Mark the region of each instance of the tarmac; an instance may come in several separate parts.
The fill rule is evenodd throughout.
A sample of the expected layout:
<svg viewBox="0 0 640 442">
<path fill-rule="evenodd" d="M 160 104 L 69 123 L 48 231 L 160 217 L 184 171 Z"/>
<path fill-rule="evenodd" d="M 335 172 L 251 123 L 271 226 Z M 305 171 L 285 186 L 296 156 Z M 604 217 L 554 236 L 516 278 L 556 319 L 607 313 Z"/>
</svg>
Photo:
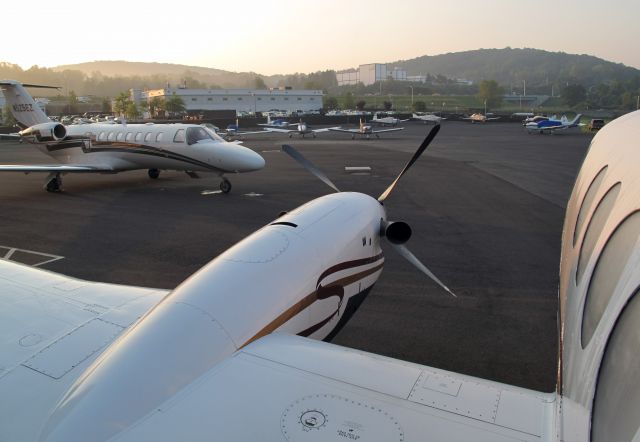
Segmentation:
<svg viewBox="0 0 640 442">
<path fill-rule="evenodd" d="M 347 326 L 333 339 L 334 343 L 396 358 L 542 391 L 554 391 L 556 378 L 558 283 L 560 244 L 565 205 L 592 135 L 569 131 L 556 135 L 528 135 L 520 124 L 476 124 L 444 121 L 440 132 L 429 149 L 404 176 L 385 203 L 390 218 L 407 222 L 415 232 L 406 246 L 459 296 L 454 299 L 389 248 L 385 249 L 386 265 L 376 286 Z M 394 179 L 432 126 L 410 121 L 401 132 L 380 135 L 380 139 L 351 140 L 349 134 L 321 133 L 317 138 L 291 139 L 282 134 L 248 136 L 243 144 L 262 154 L 268 165 L 260 172 L 228 176 L 234 187 L 229 195 L 218 193 L 219 177 L 207 176 L 195 180 L 181 172 L 162 172 L 158 180 L 149 180 L 146 170 L 110 175 L 86 174 L 65 175 L 62 194 L 52 194 L 42 190 L 45 174 L 0 173 L 0 258 L 11 250 L 12 259 L 71 276 L 96 281 L 171 289 L 207 262 L 244 237 L 277 217 L 278 213 L 332 191 L 279 150 L 282 144 L 292 144 L 327 174 L 341 190 L 357 191 L 378 197 Z M 30 145 L 0 141 L 0 164 L 52 162 Z M 372 173 L 346 173 L 346 166 L 369 166 Z"/>
</svg>

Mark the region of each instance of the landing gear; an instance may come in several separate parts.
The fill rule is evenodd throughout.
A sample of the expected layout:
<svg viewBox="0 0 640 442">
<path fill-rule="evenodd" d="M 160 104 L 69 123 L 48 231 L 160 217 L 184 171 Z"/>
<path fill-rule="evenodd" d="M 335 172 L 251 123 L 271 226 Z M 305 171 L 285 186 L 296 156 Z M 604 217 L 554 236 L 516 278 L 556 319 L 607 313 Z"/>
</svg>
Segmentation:
<svg viewBox="0 0 640 442">
<path fill-rule="evenodd" d="M 50 174 L 47 178 L 47 180 L 45 184 L 45 189 L 49 192 L 60 192 L 62 189 L 62 179 L 59 173 L 54 173 L 56 174 Z"/>
<path fill-rule="evenodd" d="M 220 184 L 220 190 L 224 193 L 226 194 L 229 193 L 232 187 L 231 183 L 225 178 L 224 177 Z"/>
<path fill-rule="evenodd" d="M 157 169 L 150 169 L 149 168 L 148 173 L 149 178 L 153 179 L 157 179 L 159 177 L 160 173 L 161 172 Z"/>
<path fill-rule="evenodd" d="M 293 134 L 294 133 L 290 133 L 289 136 L 289 138 L 292 138 Z"/>
<path fill-rule="evenodd" d="M 316 137 L 316 134 L 314 133 L 313 132 L 312 136 L 315 140 Z"/>
</svg>

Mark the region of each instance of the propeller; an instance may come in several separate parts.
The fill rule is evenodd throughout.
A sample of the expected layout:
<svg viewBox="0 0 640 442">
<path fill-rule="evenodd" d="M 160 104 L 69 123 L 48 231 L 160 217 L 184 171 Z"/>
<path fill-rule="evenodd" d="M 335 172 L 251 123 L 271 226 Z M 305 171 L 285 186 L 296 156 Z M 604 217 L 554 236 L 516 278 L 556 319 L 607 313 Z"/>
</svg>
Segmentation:
<svg viewBox="0 0 640 442">
<path fill-rule="evenodd" d="M 378 197 L 378 201 L 382 204 L 393 190 L 400 179 L 422 154 L 433 140 L 439 131 L 441 126 L 437 123 L 431 130 L 420 146 L 406 165 L 396 178 L 384 192 Z"/>
<path fill-rule="evenodd" d="M 405 222 L 391 222 L 383 220 L 380 227 L 380 235 L 386 238 L 391 246 L 403 257 L 452 296 L 457 297 L 454 293 L 435 276 L 404 244 L 411 237 L 411 229 Z M 387 198 L 394 188 L 397 183 L 404 174 L 415 162 L 434 139 L 440 128 L 440 124 L 436 124 L 431 130 L 416 152 L 400 173 L 392 183 L 378 199 L 381 204 Z M 310 172 L 337 192 L 341 192 L 326 175 L 298 151 L 290 145 L 283 145 L 282 150 L 290 156 Z"/>
<path fill-rule="evenodd" d="M 290 145 L 283 145 L 282 150 L 290 156 L 300 164 L 307 170 L 326 184 L 337 192 L 341 192 L 326 175 L 312 163 L 308 160 L 298 151 Z"/>
</svg>

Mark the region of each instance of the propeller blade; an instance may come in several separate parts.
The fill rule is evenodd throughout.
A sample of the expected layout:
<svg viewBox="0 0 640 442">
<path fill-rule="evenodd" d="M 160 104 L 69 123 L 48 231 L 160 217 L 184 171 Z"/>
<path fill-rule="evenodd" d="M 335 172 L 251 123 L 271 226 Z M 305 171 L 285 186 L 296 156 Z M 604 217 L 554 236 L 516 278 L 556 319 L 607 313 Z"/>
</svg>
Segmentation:
<svg viewBox="0 0 640 442">
<path fill-rule="evenodd" d="M 396 244 L 390 243 L 398 253 L 406 259 L 435 282 L 439 285 L 446 291 L 453 296 L 458 297 L 445 285 L 423 264 L 412 253 L 407 247 L 402 244 Z"/>
<path fill-rule="evenodd" d="M 323 172 L 307 159 L 298 151 L 290 145 L 283 145 L 282 150 L 303 166 L 303 167 L 314 175 L 337 192 L 341 192 L 340 191 Z"/>
<path fill-rule="evenodd" d="M 395 186 L 400 179 L 406 171 L 410 168 L 426 149 L 433 140 L 437 134 L 440 129 L 440 124 L 436 124 L 431 130 L 425 139 L 415 153 L 411 159 L 405 166 L 396 178 L 386 190 L 378 197 L 378 201 L 382 203 L 388 196 L 393 190 Z"/>
</svg>

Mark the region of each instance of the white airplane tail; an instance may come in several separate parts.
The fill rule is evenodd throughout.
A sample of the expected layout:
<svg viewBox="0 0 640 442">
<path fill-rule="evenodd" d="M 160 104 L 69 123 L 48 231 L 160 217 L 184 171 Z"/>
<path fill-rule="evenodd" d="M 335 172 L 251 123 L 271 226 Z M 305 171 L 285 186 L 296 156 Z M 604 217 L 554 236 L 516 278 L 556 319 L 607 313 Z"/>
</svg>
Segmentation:
<svg viewBox="0 0 640 442">
<path fill-rule="evenodd" d="M 22 84 L 14 80 L 0 80 L 0 87 L 12 113 L 22 130 L 38 124 L 52 122 L 36 103 L 29 93 L 26 91 L 25 86 L 30 87 L 49 88 L 58 89 L 51 86 L 46 86 Z"/>
<path fill-rule="evenodd" d="M 569 124 L 572 126 L 578 125 L 582 116 L 582 114 L 577 114 L 576 116 Z"/>
</svg>

